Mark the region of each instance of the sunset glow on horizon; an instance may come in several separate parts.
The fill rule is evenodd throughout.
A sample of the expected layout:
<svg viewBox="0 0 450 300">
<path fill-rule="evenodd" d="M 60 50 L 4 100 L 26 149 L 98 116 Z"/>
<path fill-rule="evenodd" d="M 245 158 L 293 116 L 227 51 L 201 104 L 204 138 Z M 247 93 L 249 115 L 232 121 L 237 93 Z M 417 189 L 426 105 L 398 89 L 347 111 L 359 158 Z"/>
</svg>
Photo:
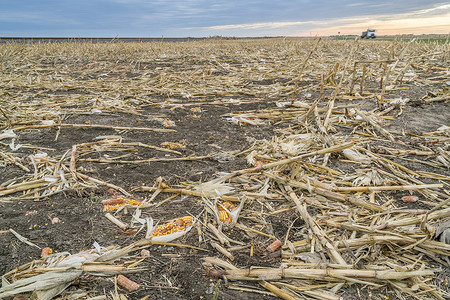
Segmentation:
<svg viewBox="0 0 450 300">
<path fill-rule="evenodd" d="M 397 16 L 375 16 L 368 18 L 339 19 L 329 22 L 334 25 L 317 28 L 308 32 L 301 32 L 293 35 L 296 36 L 309 36 L 312 32 L 316 35 L 323 36 L 336 35 L 338 32 L 342 35 L 349 35 L 360 34 L 360 31 L 370 28 L 375 28 L 378 35 L 393 35 L 412 34 L 416 35 L 427 34 L 450 34 L 450 5 L 443 5 L 434 9 L 438 14 L 430 16 L 425 14 L 427 12 L 417 12 L 414 14 L 401 14 Z"/>
<path fill-rule="evenodd" d="M 155 0 L 92 0 L 64 1 L 44 0 L 40 1 L 24 0 L 11 2 L 3 6 L 0 12 L 0 37 L 14 36 L 19 37 L 159 37 L 193 37 L 222 36 L 250 37 L 271 36 L 305 36 L 343 35 L 358 35 L 368 28 L 376 29 L 378 35 L 419 34 L 448 34 L 450 30 L 450 3 L 441 1 L 401 0 L 386 2 L 376 2 L 364 0 L 345 0 L 338 3 L 328 0 L 293 0 L 278 2 L 263 0 L 242 1 L 238 0 L 175 0 L 171 1 Z"/>
</svg>

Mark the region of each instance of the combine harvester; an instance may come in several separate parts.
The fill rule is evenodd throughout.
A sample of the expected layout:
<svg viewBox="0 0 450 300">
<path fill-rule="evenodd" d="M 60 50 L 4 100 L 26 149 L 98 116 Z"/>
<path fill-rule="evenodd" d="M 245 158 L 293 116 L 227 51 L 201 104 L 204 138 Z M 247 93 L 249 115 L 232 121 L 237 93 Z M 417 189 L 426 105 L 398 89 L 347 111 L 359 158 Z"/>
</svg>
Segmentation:
<svg viewBox="0 0 450 300">
<path fill-rule="evenodd" d="M 372 39 L 376 38 L 375 31 L 375 29 L 369 29 L 366 31 L 362 32 L 361 37 L 363 39 Z"/>
</svg>

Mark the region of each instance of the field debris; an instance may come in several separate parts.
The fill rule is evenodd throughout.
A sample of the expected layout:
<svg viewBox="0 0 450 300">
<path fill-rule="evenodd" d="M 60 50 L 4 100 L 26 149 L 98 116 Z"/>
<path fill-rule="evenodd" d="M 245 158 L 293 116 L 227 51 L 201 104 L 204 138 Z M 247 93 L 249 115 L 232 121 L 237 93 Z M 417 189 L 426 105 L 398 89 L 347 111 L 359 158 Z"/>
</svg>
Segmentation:
<svg viewBox="0 0 450 300">
<path fill-rule="evenodd" d="M 25 238 L 10 227 L 0 228 L 0 237 L 13 238 L 41 251 L 41 257 L 3 274 L 0 298 L 25 294 L 44 300 L 78 294 L 74 282 L 83 281 L 83 295 L 98 296 L 93 277 L 109 277 L 115 284 L 104 296 L 123 292 L 150 298 L 152 288 L 175 298 L 187 279 L 206 285 L 209 292 L 217 299 L 220 293 L 238 291 L 254 295 L 263 294 L 288 299 L 345 299 L 349 291 L 382 297 L 394 296 L 400 299 L 444 299 L 450 297 L 450 290 L 438 280 L 448 275 L 450 248 L 450 175 L 450 126 L 438 123 L 448 118 L 449 45 L 412 42 L 279 38 L 274 39 L 220 40 L 179 43 L 138 43 L 2 44 L 0 90 L 0 165 L 6 169 L 0 182 L 0 205 L 50 204 L 59 197 L 64 200 L 78 194 L 90 201 L 76 205 L 80 214 L 82 205 L 92 208 L 95 214 L 87 217 L 94 225 L 85 235 L 114 236 L 106 248 L 95 242 L 91 249 L 71 254 L 39 239 Z M 407 118 L 418 107 L 425 112 L 435 106 L 444 116 L 432 116 L 440 121 L 424 124 L 420 115 Z M 42 218 L 53 227 L 67 225 L 70 216 L 60 211 Z M 165 273 L 149 276 L 144 272 L 160 263 Z M 185 264 L 179 278 L 173 275 L 178 264 Z M 220 137 L 213 136 L 225 128 L 229 129 Z M 196 126 L 204 119 L 210 127 Z M 72 133 L 81 140 L 68 139 Z M 205 276 L 194 277 L 196 270 Z"/>
<path fill-rule="evenodd" d="M 139 284 L 129 279 L 125 276 L 121 274 L 117 276 L 116 281 L 117 279 L 117 284 L 122 287 L 128 291 L 133 291 L 139 288 Z"/>
<path fill-rule="evenodd" d="M 142 269 L 135 267 L 138 261 L 122 263 L 114 263 L 113 261 L 118 259 L 125 254 L 117 255 L 119 250 L 114 247 L 104 248 L 97 244 L 94 244 L 94 249 L 80 252 L 72 255 L 68 253 L 58 253 L 43 255 L 41 259 L 29 263 L 7 273 L 2 276 L 3 284 L 0 290 L 0 298 L 31 292 L 40 299 L 51 299 L 61 293 L 72 283 L 85 273 L 92 274 L 96 276 L 110 276 L 115 274 L 136 272 Z M 117 283 L 129 291 L 134 290 L 140 286 L 123 275 L 123 278 L 119 275 L 117 279 Z M 128 250 L 135 250 L 142 246 L 147 247 L 152 243 L 145 241 L 141 241 L 129 246 Z M 114 260 L 107 260 L 108 255 L 112 256 Z"/>
<path fill-rule="evenodd" d="M 131 199 L 126 199 L 122 197 L 115 197 L 117 198 L 112 198 L 101 201 L 104 206 L 104 211 L 112 211 L 116 210 L 120 208 L 129 207 L 136 207 L 147 206 L 151 204 L 151 202 L 147 201 L 142 201 Z"/>
<path fill-rule="evenodd" d="M 181 237 L 189 232 L 192 228 L 195 223 L 195 219 L 190 216 L 186 216 L 180 218 L 174 219 L 158 226 L 154 227 L 152 219 L 148 222 L 148 230 L 146 236 L 146 238 L 152 241 L 157 242 L 170 242 L 176 239 Z"/>
</svg>

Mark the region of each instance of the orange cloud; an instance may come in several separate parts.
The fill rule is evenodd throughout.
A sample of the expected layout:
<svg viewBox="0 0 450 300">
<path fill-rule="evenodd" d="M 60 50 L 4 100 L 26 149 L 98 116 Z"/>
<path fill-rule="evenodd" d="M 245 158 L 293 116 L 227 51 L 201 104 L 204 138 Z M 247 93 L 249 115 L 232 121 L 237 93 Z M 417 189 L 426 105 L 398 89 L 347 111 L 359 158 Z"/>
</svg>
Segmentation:
<svg viewBox="0 0 450 300">
<path fill-rule="evenodd" d="M 358 34 L 363 30 L 369 28 L 373 28 L 377 30 L 377 34 L 381 35 L 404 34 L 430 34 L 435 33 L 442 34 L 446 34 L 450 32 L 450 5 L 444 5 L 431 9 L 406 14 L 394 15 L 382 15 L 363 18 L 358 18 L 336 19 L 328 22 L 328 25 L 315 27 L 307 31 L 297 33 L 295 36 L 306 36 L 311 34 L 318 35 L 335 35 L 339 32 L 342 34 Z"/>
</svg>

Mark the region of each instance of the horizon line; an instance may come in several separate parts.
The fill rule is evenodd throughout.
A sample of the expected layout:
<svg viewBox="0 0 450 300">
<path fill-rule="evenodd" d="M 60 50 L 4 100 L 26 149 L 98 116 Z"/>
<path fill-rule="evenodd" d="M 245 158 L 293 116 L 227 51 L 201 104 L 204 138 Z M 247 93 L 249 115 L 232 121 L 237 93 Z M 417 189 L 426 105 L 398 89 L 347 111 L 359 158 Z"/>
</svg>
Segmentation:
<svg viewBox="0 0 450 300">
<path fill-rule="evenodd" d="M 95 37 L 83 36 L 0 36 L 0 39 L 112 39 L 110 40 L 119 39 L 186 39 L 212 39 L 216 38 L 233 39 L 241 39 L 250 38 L 254 39 L 269 38 L 304 38 L 327 37 L 339 37 L 354 36 L 358 36 L 361 34 L 344 34 L 322 35 L 312 35 L 312 34 L 308 36 L 306 35 L 301 36 L 295 35 L 254 36 L 226 36 L 222 35 L 204 36 L 172 36 L 150 37 L 128 36 L 121 37 L 117 36 L 114 37 L 110 36 Z M 377 35 L 380 37 L 413 36 L 450 36 L 450 33 L 425 33 L 421 34 L 409 33 L 401 33 L 397 34 L 391 34 Z"/>
</svg>

